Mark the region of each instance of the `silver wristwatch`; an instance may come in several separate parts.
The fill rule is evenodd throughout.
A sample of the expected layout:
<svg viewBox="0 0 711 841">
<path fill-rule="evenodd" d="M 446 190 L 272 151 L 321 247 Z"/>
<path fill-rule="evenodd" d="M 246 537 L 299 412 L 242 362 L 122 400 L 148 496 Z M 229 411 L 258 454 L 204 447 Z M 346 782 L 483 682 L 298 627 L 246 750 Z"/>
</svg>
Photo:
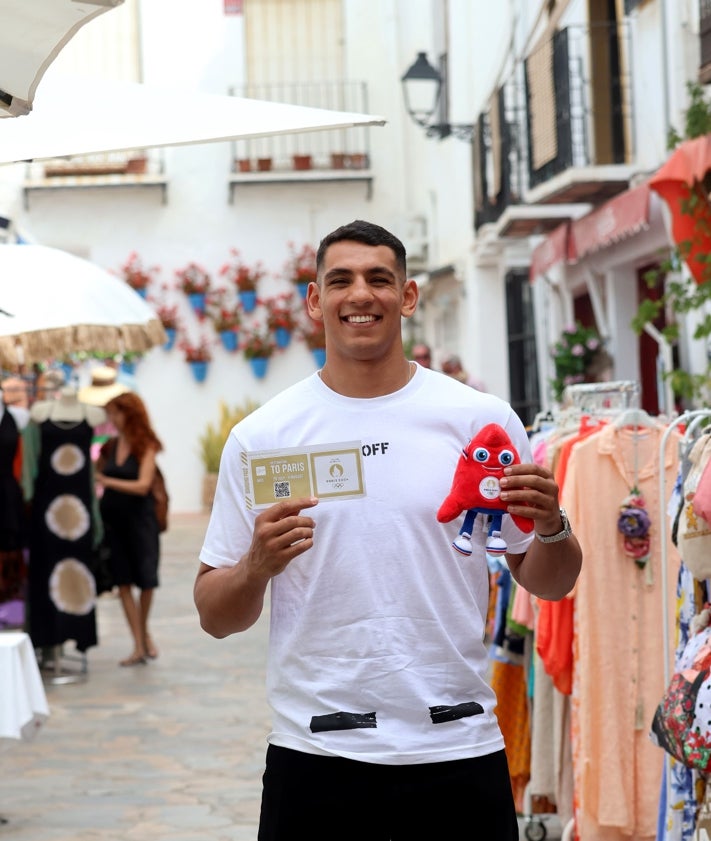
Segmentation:
<svg viewBox="0 0 711 841">
<path fill-rule="evenodd" d="M 551 535 L 542 535 L 535 531 L 536 538 L 543 543 L 555 543 L 564 540 L 572 535 L 572 531 L 565 509 L 561 507 L 560 512 L 561 521 L 563 527 L 561 531 Z"/>
</svg>

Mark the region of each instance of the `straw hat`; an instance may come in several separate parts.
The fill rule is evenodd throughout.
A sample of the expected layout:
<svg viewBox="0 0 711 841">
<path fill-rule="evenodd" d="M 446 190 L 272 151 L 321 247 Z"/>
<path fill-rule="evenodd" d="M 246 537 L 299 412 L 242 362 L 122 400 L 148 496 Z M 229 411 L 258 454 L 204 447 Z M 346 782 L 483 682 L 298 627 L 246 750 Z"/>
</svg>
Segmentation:
<svg viewBox="0 0 711 841">
<path fill-rule="evenodd" d="M 91 385 L 80 388 L 77 395 L 80 402 L 95 406 L 104 407 L 108 401 L 119 395 L 131 391 L 126 385 L 116 382 L 117 371 L 111 367 L 101 366 L 93 369 Z"/>
</svg>

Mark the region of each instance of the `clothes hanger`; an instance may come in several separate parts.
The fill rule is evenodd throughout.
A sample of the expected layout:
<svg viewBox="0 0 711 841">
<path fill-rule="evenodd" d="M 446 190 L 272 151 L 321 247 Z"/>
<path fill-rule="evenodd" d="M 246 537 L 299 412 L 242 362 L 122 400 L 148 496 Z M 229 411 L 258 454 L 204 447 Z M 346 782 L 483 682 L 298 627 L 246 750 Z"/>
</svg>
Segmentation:
<svg viewBox="0 0 711 841">
<path fill-rule="evenodd" d="M 644 428 L 651 429 L 657 427 L 657 421 L 643 409 L 630 407 L 622 410 L 616 417 L 613 423 L 616 429 L 627 427 Z"/>
</svg>

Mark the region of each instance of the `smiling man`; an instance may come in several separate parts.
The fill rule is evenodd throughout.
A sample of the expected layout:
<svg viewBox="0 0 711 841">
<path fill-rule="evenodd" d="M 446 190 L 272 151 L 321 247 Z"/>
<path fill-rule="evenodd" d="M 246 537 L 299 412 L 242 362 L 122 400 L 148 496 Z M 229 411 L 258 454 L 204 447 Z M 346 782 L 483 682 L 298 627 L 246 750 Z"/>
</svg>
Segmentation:
<svg viewBox="0 0 711 841">
<path fill-rule="evenodd" d="M 488 571 L 485 554 L 486 528 L 474 529 L 471 555 L 464 557 L 452 548 L 460 524 L 437 522 L 437 510 L 448 493 L 460 449 L 488 422 L 504 427 L 523 462 L 505 469 L 500 498 L 508 513 L 533 518 L 537 536 L 519 530 L 510 516 L 503 515 L 502 533 L 512 574 L 531 594 L 559 600 L 571 590 L 581 567 L 581 551 L 558 504 L 558 488 L 549 471 L 532 463 L 526 432 L 508 403 L 406 360 L 400 322 L 414 314 L 418 300 L 417 284 L 407 278 L 405 249 L 398 238 L 376 224 L 356 220 L 323 238 L 317 254 L 318 276 L 306 295 L 309 315 L 325 325 L 326 361 L 322 370 L 278 395 L 235 426 L 226 446 L 194 591 L 202 628 L 217 638 L 244 631 L 257 621 L 270 590 L 271 618 L 267 685 L 273 719 L 268 741 L 259 841 L 307 838 L 311 841 L 410 841 L 475 837 L 517 841 L 518 830 L 503 742 L 494 711 L 496 699 L 486 681 L 487 652 L 483 642 L 488 601 Z M 314 467 L 309 481 L 267 480 L 282 452 Z"/>
</svg>

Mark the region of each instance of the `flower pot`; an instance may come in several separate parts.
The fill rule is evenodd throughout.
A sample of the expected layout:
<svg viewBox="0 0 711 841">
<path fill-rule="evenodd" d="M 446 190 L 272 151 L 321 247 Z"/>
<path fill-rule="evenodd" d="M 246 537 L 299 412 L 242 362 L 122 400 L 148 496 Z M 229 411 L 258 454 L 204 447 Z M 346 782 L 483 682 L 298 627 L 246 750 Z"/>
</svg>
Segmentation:
<svg viewBox="0 0 711 841">
<path fill-rule="evenodd" d="M 300 170 L 300 171 L 312 169 L 312 155 L 298 155 L 296 154 L 292 156 L 293 168 L 295 170 Z"/>
<path fill-rule="evenodd" d="M 128 174 L 145 174 L 147 170 L 147 159 L 145 156 L 129 158 L 126 164 L 125 172 Z"/>
<path fill-rule="evenodd" d="M 168 340 L 164 343 L 163 348 L 166 350 L 171 350 L 173 347 L 176 339 L 177 333 L 177 328 L 171 328 L 165 327 L 165 332 Z"/>
<path fill-rule="evenodd" d="M 355 153 L 347 155 L 347 164 L 349 168 L 354 169 L 363 169 L 367 167 L 367 155 L 364 153 Z"/>
<path fill-rule="evenodd" d="M 342 169 L 346 168 L 346 155 L 343 153 L 332 153 L 330 156 L 332 169 Z"/>
<path fill-rule="evenodd" d="M 291 338 L 291 331 L 283 327 L 277 327 L 274 331 L 275 342 L 278 348 L 284 349 L 289 345 Z"/>
<path fill-rule="evenodd" d="M 296 284 L 300 297 L 304 300 L 306 299 L 309 285 L 309 282 L 299 282 Z"/>
<path fill-rule="evenodd" d="M 143 287 L 139 288 L 134 288 L 134 290 L 141 298 L 145 299 L 147 295 L 147 289 L 146 287 Z"/>
<path fill-rule="evenodd" d="M 318 368 L 322 368 L 325 363 L 326 359 L 326 352 L 325 348 L 312 348 L 312 354 Z"/>
<path fill-rule="evenodd" d="M 208 371 L 208 362 L 204 361 L 191 361 L 189 362 L 194 379 L 198 382 L 203 382 L 206 378 Z"/>
<path fill-rule="evenodd" d="M 272 167 L 272 158 L 257 158 L 257 170 L 262 172 L 267 171 L 271 171 Z"/>
<path fill-rule="evenodd" d="M 188 297 L 190 304 L 195 312 L 200 316 L 204 315 L 205 311 L 205 293 L 189 293 Z"/>
<path fill-rule="evenodd" d="M 258 379 L 264 378 L 267 372 L 269 357 L 251 357 L 249 360 L 253 373 Z"/>
<path fill-rule="evenodd" d="M 135 361 L 125 360 L 120 363 L 120 368 L 122 372 L 128 375 L 133 375 L 135 372 Z"/>
<path fill-rule="evenodd" d="M 257 295 L 255 290 L 238 291 L 238 296 L 245 313 L 251 313 L 256 308 L 257 300 Z"/>
<path fill-rule="evenodd" d="M 220 332 L 220 337 L 223 347 L 229 352 L 235 352 L 238 346 L 238 332 L 233 328 L 232 330 L 225 330 Z"/>
<path fill-rule="evenodd" d="M 252 171 L 252 163 L 250 159 L 237 159 L 237 169 L 239 172 L 246 173 Z"/>
</svg>

